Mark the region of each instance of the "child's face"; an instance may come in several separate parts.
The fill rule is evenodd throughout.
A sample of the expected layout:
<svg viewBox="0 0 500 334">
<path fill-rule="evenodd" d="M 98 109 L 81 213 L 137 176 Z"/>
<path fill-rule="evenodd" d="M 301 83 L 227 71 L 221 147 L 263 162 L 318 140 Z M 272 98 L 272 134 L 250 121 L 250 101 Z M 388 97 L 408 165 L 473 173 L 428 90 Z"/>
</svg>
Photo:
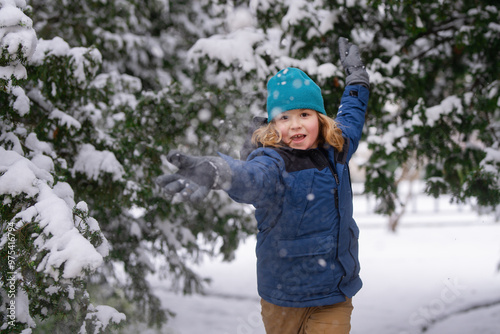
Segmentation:
<svg viewBox="0 0 500 334">
<path fill-rule="evenodd" d="M 286 111 L 276 116 L 275 121 L 276 128 L 282 136 L 282 141 L 290 147 L 304 150 L 312 148 L 316 148 L 318 144 L 319 124 L 318 116 L 316 111 L 309 109 L 293 109 L 295 110 Z"/>
</svg>

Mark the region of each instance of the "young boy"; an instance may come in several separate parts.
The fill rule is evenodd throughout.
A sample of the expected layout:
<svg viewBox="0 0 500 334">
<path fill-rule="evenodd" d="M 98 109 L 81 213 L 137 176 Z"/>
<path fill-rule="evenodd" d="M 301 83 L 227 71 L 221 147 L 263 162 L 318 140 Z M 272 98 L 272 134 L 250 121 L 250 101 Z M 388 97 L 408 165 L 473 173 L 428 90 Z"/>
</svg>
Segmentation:
<svg viewBox="0 0 500 334">
<path fill-rule="evenodd" d="M 346 85 L 336 120 L 329 118 L 326 114 L 320 88 L 301 69 L 285 68 L 269 80 L 267 105 L 268 123 L 254 132 L 253 143 L 263 146 L 254 150 L 245 161 L 236 160 L 224 155 L 220 157 L 193 157 L 173 151 L 166 158 L 180 169 L 176 174 L 161 176 L 157 182 L 171 195 L 179 192 L 185 200 L 198 201 L 204 198 L 210 189 L 224 189 L 235 201 L 254 205 L 258 228 L 256 253 L 257 261 L 258 292 L 261 297 L 263 319 L 267 334 L 330 333 L 349 333 L 352 304 L 351 298 L 362 286 L 359 276 L 358 243 L 359 231 L 352 216 L 352 193 L 348 168 L 348 163 L 360 141 L 369 94 L 369 79 L 356 46 L 341 38 L 338 43 L 342 63 L 347 74 Z"/>
</svg>

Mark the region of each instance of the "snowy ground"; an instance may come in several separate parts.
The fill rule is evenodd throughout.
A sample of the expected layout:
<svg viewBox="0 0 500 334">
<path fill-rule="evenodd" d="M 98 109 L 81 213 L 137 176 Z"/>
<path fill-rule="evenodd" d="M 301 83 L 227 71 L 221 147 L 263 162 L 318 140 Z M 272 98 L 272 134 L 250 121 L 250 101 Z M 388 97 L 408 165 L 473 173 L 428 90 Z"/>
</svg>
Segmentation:
<svg viewBox="0 0 500 334">
<path fill-rule="evenodd" d="M 355 217 L 361 230 L 360 243 L 360 257 L 364 287 L 353 299 L 352 334 L 382 333 L 387 334 L 411 334 L 415 333 L 442 334 L 500 334 L 500 274 L 497 270 L 500 259 L 500 223 L 495 223 L 492 216 L 478 216 L 470 208 L 450 205 L 445 197 L 437 201 L 421 195 L 410 207 L 397 234 L 386 231 L 386 218 L 370 213 L 370 203 L 363 197 L 355 197 Z M 261 323 L 259 298 L 256 291 L 255 257 L 254 252 L 255 238 L 250 238 L 238 250 L 236 260 L 230 263 L 222 263 L 216 260 L 208 260 L 198 267 L 199 274 L 213 278 L 205 296 L 184 296 L 168 291 L 165 284 L 154 281 L 155 288 L 165 307 L 174 310 L 178 315 L 167 324 L 173 334 L 265 334 Z"/>
</svg>

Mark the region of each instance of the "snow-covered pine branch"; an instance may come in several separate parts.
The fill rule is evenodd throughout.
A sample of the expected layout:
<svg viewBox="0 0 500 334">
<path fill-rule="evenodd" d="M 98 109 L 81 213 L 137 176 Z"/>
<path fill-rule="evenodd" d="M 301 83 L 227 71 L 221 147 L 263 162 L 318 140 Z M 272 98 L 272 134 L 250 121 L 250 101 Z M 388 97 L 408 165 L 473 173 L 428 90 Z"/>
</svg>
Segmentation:
<svg viewBox="0 0 500 334">
<path fill-rule="evenodd" d="M 0 305 L 2 325 L 0 329 L 1 333 L 31 333 L 40 321 L 48 317 L 65 315 L 81 333 L 87 333 L 86 329 L 94 328 L 93 333 L 103 333 L 109 325 L 115 325 L 124 320 L 124 315 L 109 307 L 93 307 L 89 302 L 89 295 L 86 289 L 85 277 L 100 267 L 109 252 L 109 245 L 96 220 L 90 216 L 86 202 L 75 203 L 73 190 L 69 184 L 60 180 L 56 173 L 56 166 L 60 167 L 57 154 L 50 143 L 39 140 L 32 127 L 24 118 L 29 116 L 31 102 L 21 85 L 27 78 L 26 66 L 31 62 L 42 61 L 33 58 L 37 44 L 37 38 L 32 26 L 32 21 L 23 11 L 27 9 L 25 1 L 0 0 L 0 45 L 2 53 L 0 72 L 1 95 L 2 105 L 0 123 L 0 196 L 2 220 L 0 233 L 1 272 Z M 57 118 L 63 126 L 71 127 L 77 125 L 68 115 L 55 109 L 47 112 L 47 117 Z M 86 51 L 66 55 L 78 63 Z M 84 75 L 84 67 L 77 65 L 74 74 L 80 78 Z"/>
</svg>

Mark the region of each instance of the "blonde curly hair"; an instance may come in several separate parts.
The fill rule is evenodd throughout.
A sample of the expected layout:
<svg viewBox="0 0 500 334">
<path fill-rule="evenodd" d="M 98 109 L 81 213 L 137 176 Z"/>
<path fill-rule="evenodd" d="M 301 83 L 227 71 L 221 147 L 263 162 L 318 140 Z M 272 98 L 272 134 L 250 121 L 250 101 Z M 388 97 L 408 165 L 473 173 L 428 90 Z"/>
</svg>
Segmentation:
<svg viewBox="0 0 500 334">
<path fill-rule="evenodd" d="M 319 128 L 318 145 L 328 144 L 335 148 L 339 152 L 343 151 L 344 139 L 342 135 L 342 130 L 338 127 L 338 123 L 333 119 L 320 113 L 317 113 L 319 124 Z M 288 146 L 282 142 L 282 138 L 281 133 L 276 129 L 275 122 L 274 120 L 257 129 L 252 136 L 252 143 L 255 145 L 261 144 L 265 147 L 279 147 Z"/>
</svg>

